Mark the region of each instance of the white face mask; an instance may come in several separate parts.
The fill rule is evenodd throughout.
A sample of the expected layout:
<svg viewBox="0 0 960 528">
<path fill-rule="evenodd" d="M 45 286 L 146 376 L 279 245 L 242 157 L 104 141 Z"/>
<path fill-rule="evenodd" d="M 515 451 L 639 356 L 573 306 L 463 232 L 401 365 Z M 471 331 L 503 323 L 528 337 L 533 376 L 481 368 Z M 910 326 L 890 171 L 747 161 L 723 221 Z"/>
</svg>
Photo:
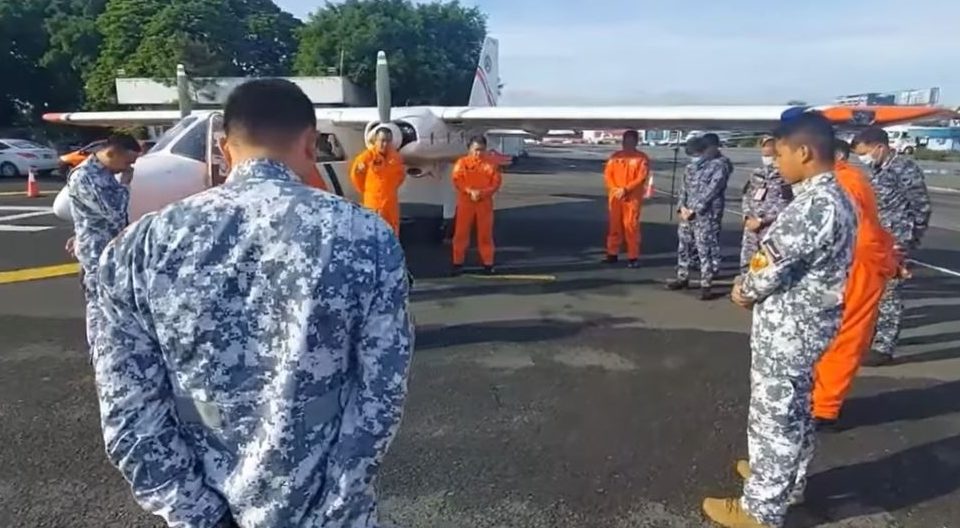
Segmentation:
<svg viewBox="0 0 960 528">
<path fill-rule="evenodd" d="M 775 160 L 776 159 L 772 156 L 762 156 L 761 159 L 763 165 L 768 167 L 773 165 Z"/>
<path fill-rule="evenodd" d="M 868 166 L 872 165 L 876 162 L 871 154 L 865 154 L 863 155 L 859 155 L 858 157 L 861 163 Z"/>
<path fill-rule="evenodd" d="M 701 157 L 699 156 L 692 156 L 691 158 L 690 156 L 690 161 L 693 165 L 694 164 L 698 163 L 701 159 Z"/>
</svg>

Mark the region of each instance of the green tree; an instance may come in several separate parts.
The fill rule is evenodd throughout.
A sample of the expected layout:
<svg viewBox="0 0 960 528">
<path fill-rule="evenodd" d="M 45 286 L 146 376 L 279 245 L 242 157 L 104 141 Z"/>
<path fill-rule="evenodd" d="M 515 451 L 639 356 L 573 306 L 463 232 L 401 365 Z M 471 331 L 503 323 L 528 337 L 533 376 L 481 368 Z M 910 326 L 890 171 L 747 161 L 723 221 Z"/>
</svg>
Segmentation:
<svg viewBox="0 0 960 528">
<path fill-rule="evenodd" d="M 43 26 L 44 4 L 41 0 L 0 0 L 0 51 L 0 99 L 0 125 L 15 123 L 21 120 L 22 116 L 31 112 L 36 108 L 43 107 L 50 90 L 45 87 L 49 80 L 49 74 L 39 63 L 47 47 L 46 34 L 36 29 Z"/>
<path fill-rule="evenodd" d="M 100 55 L 86 86 L 88 101 L 95 109 L 115 105 L 115 79 L 119 69 L 128 75 L 171 79 L 177 63 L 183 63 L 190 76 L 273 76 L 290 74 L 296 45 L 296 34 L 300 24 L 294 17 L 282 11 L 270 0 L 107 0 L 106 8 L 97 23 L 103 37 Z"/>
<path fill-rule="evenodd" d="M 398 104 L 466 104 L 486 30 L 485 16 L 477 9 L 464 7 L 456 1 L 415 5 L 407 0 L 348 0 L 341 4 L 329 4 L 314 13 L 300 33 L 300 44 L 295 63 L 295 71 L 301 75 L 326 75 L 331 69 L 338 70 L 343 58 L 344 75 L 362 87 L 372 87 L 375 79 L 375 59 L 377 51 L 383 50 L 388 54 L 393 100 Z"/>
</svg>

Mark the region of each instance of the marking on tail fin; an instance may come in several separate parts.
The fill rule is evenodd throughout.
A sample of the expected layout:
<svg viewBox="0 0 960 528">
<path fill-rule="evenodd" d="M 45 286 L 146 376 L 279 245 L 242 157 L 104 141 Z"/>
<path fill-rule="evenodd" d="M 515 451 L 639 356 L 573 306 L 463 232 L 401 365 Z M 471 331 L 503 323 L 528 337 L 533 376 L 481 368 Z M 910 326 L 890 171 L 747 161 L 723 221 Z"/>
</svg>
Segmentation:
<svg viewBox="0 0 960 528">
<path fill-rule="evenodd" d="M 480 82 L 485 94 L 487 101 L 490 106 L 496 106 L 496 101 L 493 96 L 486 73 L 479 65 L 476 71 L 476 75 Z M 489 55 L 484 56 L 485 66 L 488 70 L 493 66 L 489 66 L 491 60 Z"/>
</svg>

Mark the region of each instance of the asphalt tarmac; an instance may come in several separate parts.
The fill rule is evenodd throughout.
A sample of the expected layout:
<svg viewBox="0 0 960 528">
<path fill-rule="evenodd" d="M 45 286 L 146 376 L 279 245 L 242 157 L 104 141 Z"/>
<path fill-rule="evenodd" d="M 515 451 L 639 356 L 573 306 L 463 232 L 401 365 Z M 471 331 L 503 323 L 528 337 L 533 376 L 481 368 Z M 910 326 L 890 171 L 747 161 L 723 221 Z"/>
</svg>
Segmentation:
<svg viewBox="0 0 960 528">
<path fill-rule="evenodd" d="M 642 269 L 600 265 L 605 225 L 605 203 L 599 171 L 604 149 L 541 149 L 506 175 L 496 218 L 499 278 L 446 277 L 450 247 L 409 246 L 408 258 L 418 279 L 413 296 L 418 338 L 404 422 L 381 473 L 382 517 L 402 527 L 433 528 L 527 527 L 616 528 L 708 526 L 698 508 L 703 497 L 739 494 L 732 461 L 744 456 L 749 358 L 749 314 L 722 298 L 702 303 L 693 294 L 665 292 L 661 282 L 673 275 L 676 238 L 667 194 L 657 194 L 644 208 Z M 935 218 L 909 285 L 900 363 L 895 366 L 863 369 L 844 412 L 842 432 L 821 435 L 804 506 L 790 513 L 789 527 L 960 527 L 960 273 L 960 238 L 955 218 L 960 197 L 937 195 Z M 86 358 L 81 294 L 76 275 L 0 285 L 0 527 L 160 527 L 162 523 L 138 509 L 125 482 L 104 457 L 91 369 Z M 4 220 L 52 204 L 53 195 L 32 199 L 0 194 L 0 272 L 67 263 L 62 247 L 71 230 L 50 214 Z M 735 274 L 739 237 L 736 214 L 729 213 L 723 236 L 725 277 Z M 754 154 L 734 155 L 738 171 L 728 190 L 731 209 Z M 669 191 L 671 153 L 655 154 L 656 188 Z M 21 182 L 0 182 L 0 193 L 20 191 Z M 51 227 L 44 230 L 4 229 L 13 226 Z M 54 190 L 59 182 L 43 181 L 41 188 Z"/>
</svg>

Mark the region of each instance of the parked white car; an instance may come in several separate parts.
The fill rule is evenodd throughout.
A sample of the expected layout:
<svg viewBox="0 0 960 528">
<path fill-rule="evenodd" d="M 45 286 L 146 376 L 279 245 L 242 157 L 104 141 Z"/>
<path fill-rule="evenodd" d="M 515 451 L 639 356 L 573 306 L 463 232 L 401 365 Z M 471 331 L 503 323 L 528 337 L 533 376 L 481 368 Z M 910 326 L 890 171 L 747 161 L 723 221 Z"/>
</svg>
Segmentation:
<svg viewBox="0 0 960 528">
<path fill-rule="evenodd" d="M 39 172 L 52 171 L 58 169 L 59 159 L 55 150 L 26 140 L 18 139 L 0 139 L 0 177 L 7 178 L 25 175 L 32 169 Z"/>
</svg>

